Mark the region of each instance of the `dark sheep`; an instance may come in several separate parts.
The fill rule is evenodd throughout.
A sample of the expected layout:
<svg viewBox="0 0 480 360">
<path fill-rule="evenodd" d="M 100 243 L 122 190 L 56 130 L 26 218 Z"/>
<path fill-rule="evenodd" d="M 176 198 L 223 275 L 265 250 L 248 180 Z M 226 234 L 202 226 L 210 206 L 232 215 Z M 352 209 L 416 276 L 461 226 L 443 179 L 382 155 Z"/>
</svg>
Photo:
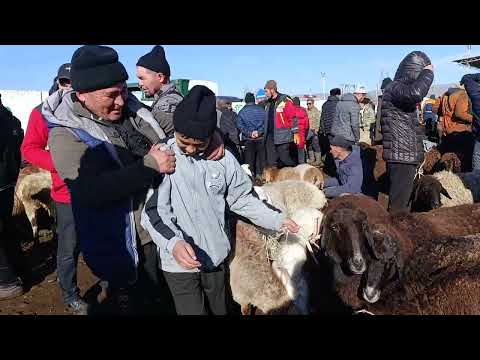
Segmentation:
<svg viewBox="0 0 480 360">
<path fill-rule="evenodd" d="M 337 295 L 345 305 L 355 310 L 366 307 L 373 312 L 396 313 L 454 313 L 459 312 L 476 313 L 474 308 L 457 308 L 449 312 L 447 307 L 461 300 L 444 298 L 437 300 L 446 306 L 437 308 L 413 307 L 407 302 L 397 308 L 392 303 L 400 303 L 406 298 L 415 300 L 416 297 L 442 295 L 438 289 L 442 283 L 458 292 L 468 292 L 470 272 L 477 265 L 480 251 L 473 251 L 479 244 L 479 237 L 465 240 L 467 235 L 480 233 L 480 206 L 468 205 L 435 210 L 429 213 L 389 215 L 378 203 L 365 197 L 350 195 L 331 202 L 325 210 L 322 235 L 322 247 L 333 265 L 334 286 Z M 360 249 L 362 261 L 367 264 L 366 269 L 354 265 L 353 259 L 355 255 L 354 249 Z M 412 277 L 412 274 L 433 273 L 438 275 L 433 282 L 427 283 L 418 275 Z M 442 238 L 458 238 L 456 251 L 448 248 Z M 467 269 L 464 260 L 465 256 L 472 258 Z M 451 278 L 463 279 L 463 283 L 456 285 Z M 475 245 L 468 245 L 467 241 L 474 241 Z M 382 292 L 382 301 L 379 300 Z"/>
</svg>

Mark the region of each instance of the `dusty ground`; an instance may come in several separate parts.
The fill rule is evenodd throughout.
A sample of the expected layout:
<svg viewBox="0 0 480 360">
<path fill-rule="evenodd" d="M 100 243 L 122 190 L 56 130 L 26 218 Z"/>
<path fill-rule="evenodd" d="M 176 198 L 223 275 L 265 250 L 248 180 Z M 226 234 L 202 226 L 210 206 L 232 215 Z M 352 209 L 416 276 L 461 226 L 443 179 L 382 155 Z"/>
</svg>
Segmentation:
<svg viewBox="0 0 480 360">
<path fill-rule="evenodd" d="M 27 268 L 32 270 L 30 276 L 24 277 L 26 294 L 15 299 L 0 301 L 0 315 L 67 315 L 72 313 L 64 305 L 62 301 L 60 290 L 57 283 L 56 270 L 56 239 L 52 237 L 43 240 L 35 247 L 30 234 L 19 230 L 28 227 L 28 223 L 25 223 L 25 219 L 15 219 L 16 237 L 11 239 L 11 241 L 21 241 Z M 100 292 L 100 287 L 95 285 L 98 281 L 91 273 L 81 258 L 80 258 L 78 270 L 78 283 L 82 295 L 86 294 L 90 301 L 95 301 L 96 293 Z"/>
</svg>

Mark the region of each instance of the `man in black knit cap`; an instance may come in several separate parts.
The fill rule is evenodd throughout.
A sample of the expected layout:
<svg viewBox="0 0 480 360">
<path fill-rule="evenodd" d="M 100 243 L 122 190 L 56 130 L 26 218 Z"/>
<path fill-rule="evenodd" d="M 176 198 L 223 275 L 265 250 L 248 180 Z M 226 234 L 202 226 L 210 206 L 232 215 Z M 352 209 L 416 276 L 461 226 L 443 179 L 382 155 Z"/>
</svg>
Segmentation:
<svg viewBox="0 0 480 360">
<path fill-rule="evenodd" d="M 129 311 L 131 289 L 142 295 L 142 301 L 168 301 L 165 297 L 165 291 L 160 291 L 161 281 L 156 248 L 150 237 L 140 224 L 140 217 L 147 191 L 152 185 L 161 181 L 162 175 L 175 171 L 175 155 L 170 151 L 162 151 L 160 142 L 166 137 L 151 113 L 135 97 L 127 92 L 126 82 L 128 75 L 115 50 L 109 47 L 88 45 L 76 50 L 72 57 L 71 79 L 73 91 L 52 94 L 42 106 L 42 114 L 48 122 L 50 130 L 48 143 L 55 167 L 69 188 L 79 243 L 86 263 L 97 277 L 108 282 L 110 290 L 118 301 L 121 310 Z M 222 149 L 214 154 L 222 153 Z"/>
<path fill-rule="evenodd" d="M 148 231 L 159 248 L 162 269 L 173 296 L 177 313 L 183 315 L 205 315 L 209 313 L 216 315 L 226 315 L 225 274 L 225 261 L 230 251 L 229 227 L 227 209 L 250 220 L 261 227 L 278 231 L 285 228 L 294 233 L 298 232 L 298 225 L 281 213 L 271 209 L 252 194 L 252 182 L 231 153 L 227 151 L 224 158 L 218 161 L 210 161 L 205 158 L 204 152 L 212 138 L 217 123 L 215 94 L 204 86 L 195 86 L 178 106 L 174 114 L 175 138 L 168 141 L 168 148 L 175 153 L 177 164 L 175 173 L 165 176 L 158 188 L 149 191 L 144 211 L 142 215 L 142 224 Z"/>
<path fill-rule="evenodd" d="M 152 113 L 169 138 L 173 134 L 173 120 L 172 115 L 175 110 L 177 105 L 182 101 L 183 97 L 174 84 L 170 82 L 170 66 L 165 56 L 165 52 L 162 46 L 157 45 L 148 53 L 140 57 L 136 65 L 136 71 L 139 81 L 139 85 L 147 96 L 154 96 L 154 101 L 152 105 Z"/>
</svg>

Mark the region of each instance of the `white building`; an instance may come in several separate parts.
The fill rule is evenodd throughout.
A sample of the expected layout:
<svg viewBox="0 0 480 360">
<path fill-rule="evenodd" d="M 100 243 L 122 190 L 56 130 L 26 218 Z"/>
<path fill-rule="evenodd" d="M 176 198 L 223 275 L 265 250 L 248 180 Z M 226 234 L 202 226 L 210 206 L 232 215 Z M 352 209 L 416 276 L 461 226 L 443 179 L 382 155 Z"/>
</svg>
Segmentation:
<svg viewBox="0 0 480 360">
<path fill-rule="evenodd" d="M 7 107 L 12 111 L 13 115 L 17 117 L 21 122 L 23 130 L 25 131 L 27 127 L 29 117 L 31 112 L 34 108 L 42 103 L 48 96 L 48 91 L 24 90 L 0 90 L 1 98 L 3 105 Z"/>
</svg>

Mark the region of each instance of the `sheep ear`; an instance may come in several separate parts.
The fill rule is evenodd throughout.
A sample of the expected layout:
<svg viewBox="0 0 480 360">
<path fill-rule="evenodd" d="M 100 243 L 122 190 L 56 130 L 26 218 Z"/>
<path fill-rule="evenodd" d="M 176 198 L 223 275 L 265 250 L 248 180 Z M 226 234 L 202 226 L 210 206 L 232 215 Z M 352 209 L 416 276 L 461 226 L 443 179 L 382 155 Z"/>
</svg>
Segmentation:
<svg viewBox="0 0 480 360">
<path fill-rule="evenodd" d="M 452 200 L 452 199 L 447 190 L 442 186 L 441 192 L 440 193 L 449 199 Z"/>
<path fill-rule="evenodd" d="M 396 252 L 396 243 L 390 235 L 385 233 L 381 233 L 376 236 L 371 232 L 367 223 L 364 227 L 364 233 L 368 243 L 374 255 L 377 260 L 386 261 L 390 260 L 395 256 Z"/>
</svg>

